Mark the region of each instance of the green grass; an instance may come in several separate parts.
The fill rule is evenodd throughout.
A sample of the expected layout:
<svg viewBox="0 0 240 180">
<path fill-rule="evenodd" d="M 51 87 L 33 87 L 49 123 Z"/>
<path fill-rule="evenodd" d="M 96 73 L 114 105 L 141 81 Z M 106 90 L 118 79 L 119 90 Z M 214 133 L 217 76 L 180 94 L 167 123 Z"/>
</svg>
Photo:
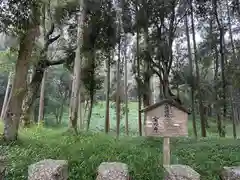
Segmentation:
<svg viewBox="0 0 240 180">
<path fill-rule="evenodd" d="M 98 131 L 96 132 L 102 131 L 104 130 L 105 118 L 105 102 L 98 102 L 94 107 L 93 109 L 91 121 L 90 125 L 90 129 L 93 131 Z M 138 111 L 137 106 L 138 106 L 136 102 L 130 102 L 128 106 L 129 110 L 129 132 L 130 130 L 132 137 L 134 134 L 134 136 L 138 135 Z M 115 132 L 116 126 L 116 113 L 112 103 L 110 103 L 110 126 L 111 132 Z M 65 127 L 68 123 L 68 109 L 66 109 L 66 111 L 63 116 L 63 123 Z M 125 123 L 125 115 L 122 115 L 122 117 L 120 125 L 121 132 L 124 132 L 125 126 L 124 121 Z M 55 119 L 53 115 L 47 115 L 46 120 L 52 123 L 49 124 L 54 124 Z"/>
<path fill-rule="evenodd" d="M 105 102 L 100 101 L 94 106 L 90 125 L 90 129 L 97 132 L 102 131 L 103 133 L 104 129 L 105 117 Z M 129 110 L 129 127 L 130 135 L 133 136 L 138 136 L 138 103 L 136 102 L 129 102 L 128 106 Z M 210 127 L 207 131 L 207 136 L 216 137 L 218 137 L 217 128 L 216 124 L 215 119 L 211 118 L 207 118 L 210 120 L 208 120 Z M 112 102 L 110 105 L 110 126 L 111 132 L 115 133 L 116 131 L 116 114 L 115 109 L 112 105 L 111 107 Z M 226 123 L 226 136 L 229 137 L 233 137 L 232 129 L 232 125 L 231 122 L 227 122 L 229 123 Z M 122 115 L 120 126 L 120 130 L 122 136 L 125 132 L 125 115 Z M 193 136 L 192 121 L 192 117 L 193 116 L 189 115 L 189 121 L 188 126 L 189 132 L 189 136 Z M 68 107 L 65 112 L 63 118 L 63 122 L 64 126 L 67 126 L 68 122 Z M 55 123 L 55 117 L 52 115 L 47 115 L 45 119 L 53 124 Z M 200 122 L 199 116 L 197 116 L 197 129 L 199 137 L 201 135 L 201 131 Z M 240 126 L 238 127 L 237 128 L 237 132 L 240 132 Z M 143 115 L 142 118 L 143 120 Z"/>
<path fill-rule="evenodd" d="M 1 145 L 0 149 L 0 153 L 8 156 L 9 160 L 8 173 L 7 178 L 15 180 L 27 180 L 27 168 L 30 164 L 46 158 L 61 159 L 68 160 L 69 164 L 70 180 L 77 180 L 81 179 L 88 180 L 94 180 L 96 177 L 96 170 L 100 163 L 104 161 L 120 161 L 128 164 L 132 179 L 137 180 L 158 180 L 163 178 L 162 157 L 162 138 L 151 138 L 137 137 L 133 138 L 127 137 L 121 137 L 119 141 L 113 137 L 105 135 L 101 133 L 84 133 L 77 136 L 67 133 L 61 129 L 55 130 L 35 127 L 30 129 L 20 131 L 20 141 L 16 144 L 11 146 Z M 202 175 L 202 179 L 207 180 L 217 180 L 221 169 L 224 166 L 240 165 L 240 141 L 238 140 L 213 138 L 209 139 L 196 140 L 183 138 L 177 139 L 172 138 L 171 141 L 171 163 L 188 164 Z"/>
<path fill-rule="evenodd" d="M 99 104 L 94 107 L 91 125 L 92 132 L 85 133 L 75 136 L 66 132 L 66 128 L 51 128 L 33 127 L 29 129 L 20 129 L 20 141 L 13 145 L 9 146 L 2 144 L 0 148 L 0 154 L 5 154 L 9 160 L 7 179 L 16 180 L 27 180 L 27 171 L 28 165 L 47 158 L 68 160 L 69 164 L 70 180 L 94 180 L 96 177 L 96 171 L 101 162 L 108 161 L 120 161 L 129 165 L 130 173 L 133 180 L 156 180 L 163 179 L 164 175 L 162 165 L 162 138 L 155 138 L 137 137 L 137 103 L 129 103 L 129 120 L 131 135 L 133 137 L 120 136 L 120 140 L 116 140 L 113 136 L 108 136 L 100 132 L 104 125 L 104 112 L 105 114 L 104 104 Z M 227 166 L 240 165 L 240 140 L 234 140 L 231 138 L 231 125 L 227 123 L 227 138 L 223 139 L 218 138 L 216 127 L 214 120 L 209 120 L 210 128 L 208 130 L 208 138 L 196 140 L 192 139 L 192 127 L 191 118 L 189 118 L 189 138 L 171 138 L 171 164 L 185 164 L 190 166 L 200 173 L 203 180 L 218 180 L 220 172 L 223 166 Z M 110 112 L 111 116 L 111 127 L 113 133 L 115 130 L 116 119 L 113 107 Z M 121 123 L 121 128 L 122 136 L 124 133 L 124 116 Z M 200 123 L 197 119 L 198 132 L 200 135 Z M 54 121 L 53 117 L 48 116 L 47 120 Z M 64 118 L 65 123 L 67 123 L 67 112 Z M 0 128 L 2 129 L 1 123 Z"/>
</svg>

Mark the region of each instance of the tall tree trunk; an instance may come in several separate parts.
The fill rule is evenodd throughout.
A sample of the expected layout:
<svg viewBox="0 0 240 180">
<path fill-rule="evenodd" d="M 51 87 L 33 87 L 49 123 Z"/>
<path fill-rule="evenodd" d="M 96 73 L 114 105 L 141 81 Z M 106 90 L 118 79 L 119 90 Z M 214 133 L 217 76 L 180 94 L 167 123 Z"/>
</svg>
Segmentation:
<svg viewBox="0 0 240 180">
<path fill-rule="evenodd" d="M 59 113 L 57 121 L 57 123 L 59 126 L 62 122 L 62 120 L 64 109 L 64 105 L 66 101 L 66 100 L 67 99 L 65 95 L 64 100 L 62 100 L 62 102 L 59 108 L 59 112 L 57 113 Z"/>
<path fill-rule="evenodd" d="M 235 94 L 236 90 L 234 91 L 232 86 L 230 86 L 230 99 L 232 110 L 232 116 L 233 132 L 233 136 L 235 140 L 237 138 L 236 125 L 236 121 L 240 120 L 239 119 L 239 113 L 238 109 L 236 105 L 237 103 L 234 102 L 233 98 Z"/>
<path fill-rule="evenodd" d="M 143 98 L 143 106 L 146 107 L 150 105 L 151 97 L 151 88 L 150 90 L 151 85 L 150 78 L 151 80 L 150 69 L 150 62 L 151 62 L 150 58 L 151 58 L 149 50 L 149 39 L 148 26 L 147 24 L 144 28 L 144 49 L 145 47 L 144 54 L 145 54 L 144 61 L 144 67 L 143 84 L 144 92 L 142 96 Z M 145 112 L 144 115 L 144 125 L 146 122 L 146 118 L 147 120 L 146 114 Z"/>
<path fill-rule="evenodd" d="M 226 122 L 227 114 L 227 97 L 226 99 L 227 87 L 225 73 L 225 59 L 224 48 L 225 50 L 224 43 L 224 31 L 223 27 L 221 27 L 220 38 L 220 51 L 221 67 L 221 71 L 222 83 L 222 87 L 223 91 L 222 94 L 223 104 L 224 102 L 223 107 L 223 124 L 225 120 Z M 225 133 L 227 132 L 225 132 L 224 123 L 223 126 L 222 137 L 225 137 Z"/>
<path fill-rule="evenodd" d="M 124 43 L 125 41 L 124 50 L 124 78 L 125 76 L 124 80 L 125 94 L 124 92 L 125 96 L 125 127 L 126 135 L 129 135 L 129 129 L 128 114 L 128 75 L 127 54 L 126 55 L 127 51 L 126 53 L 127 47 L 126 38 L 125 36 Z"/>
<path fill-rule="evenodd" d="M 139 32 L 140 28 L 139 30 L 138 19 L 137 21 L 137 26 L 136 43 L 136 49 L 137 65 L 137 79 L 138 77 L 137 85 L 138 101 L 138 120 L 139 132 L 139 136 L 142 136 L 142 118 L 141 114 L 142 102 L 141 85 L 140 80 L 141 82 L 140 73 L 140 66 L 139 49 L 139 34 L 140 34 Z M 137 0 L 136 2 L 136 6 L 135 8 L 137 16 L 139 15 L 138 7 L 138 3 L 139 1 Z"/>
<path fill-rule="evenodd" d="M 206 122 L 204 114 L 204 107 L 202 98 L 202 94 L 200 84 L 200 80 L 199 63 L 199 56 L 197 50 L 196 40 L 195 37 L 196 37 L 195 34 L 194 17 L 193 12 L 193 4 L 192 0 L 191 1 L 190 5 L 191 13 L 191 20 L 192 34 L 194 50 L 195 63 L 196 69 L 197 87 L 197 88 L 199 95 L 199 108 L 200 112 L 201 126 L 201 131 L 202 137 L 206 137 Z"/>
<path fill-rule="evenodd" d="M 222 125 L 220 108 L 218 104 L 219 104 L 219 100 L 218 96 L 219 92 L 218 87 L 215 83 L 214 87 L 215 91 L 215 109 L 217 113 L 217 126 L 219 135 L 221 138 L 222 130 Z M 219 63 L 218 52 L 216 44 L 214 48 L 215 50 L 214 49 L 215 53 L 215 69 L 214 82 L 217 82 L 218 81 L 218 77 Z"/>
<path fill-rule="evenodd" d="M 43 121 L 44 115 L 44 106 L 45 90 L 45 85 L 47 74 L 47 70 L 45 70 L 44 73 L 41 84 L 40 94 L 39 105 L 39 109 L 38 120 L 38 124 L 41 124 L 41 121 Z"/>
<path fill-rule="evenodd" d="M 27 85 L 29 85 L 31 83 L 33 72 L 33 70 L 30 66 L 30 69 L 28 73 L 27 81 Z"/>
<path fill-rule="evenodd" d="M 229 7 L 228 2 L 227 0 L 226 1 L 226 3 L 228 15 L 228 25 L 230 40 L 233 56 L 233 60 L 234 62 L 232 63 L 233 65 L 234 68 L 236 64 L 237 66 L 237 57 L 234 44 L 233 38 L 232 31 L 231 16 Z M 231 102 L 232 110 L 232 119 L 233 131 L 233 135 L 236 140 L 236 121 L 237 123 L 236 119 L 239 117 L 239 113 L 240 113 L 236 107 L 235 105 L 234 107 L 233 100 L 234 102 L 233 98 L 233 94 L 232 91 L 234 82 L 232 80 L 232 85 L 230 85 Z M 233 67 L 233 71 L 234 73 L 234 69 Z"/>
<path fill-rule="evenodd" d="M 84 121 L 83 121 L 84 123 L 85 119 L 87 112 L 89 108 L 89 100 L 85 100 L 87 101 L 84 103 L 84 111 L 83 115 Z"/>
<path fill-rule="evenodd" d="M 162 100 L 163 98 L 163 88 L 160 78 L 159 79 L 159 83 L 160 81 L 159 86 L 159 99 Z"/>
<path fill-rule="evenodd" d="M 78 129 L 80 130 L 84 130 L 85 126 L 86 125 L 89 123 L 87 121 L 87 124 L 85 124 L 87 119 L 83 113 L 83 109 L 85 105 L 86 100 L 88 103 L 88 99 L 87 94 L 85 98 L 85 96 L 86 92 L 85 94 L 85 89 L 84 85 L 80 85 L 79 93 L 78 98 Z M 86 66 L 86 61 L 83 56 L 81 60 L 81 67 L 79 71 L 80 75 L 82 75 L 82 71 Z M 86 107 L 88 107 L 87 105 Z"/>
<path fill-rule="evenodd" d="M 32 77 L 29 84 L 27 88 L 27 92 L 25 95 L 22 106 L 22 114 L 20 119 L 23 124 L 23 127 L 27 127 L 30 126 L 30 122 L 31 116 L 32 107 L 37 97 L 38 92 L 40 88 L 44 74 L 45 69 L 51 65 L 56 65 L 61 64 L 65 61 L 61 60 L 60 60 L 53 62 L 48 61 L 47 53 L 48 51 L 48 47 L 54 42 L 59 39 L 60 35 L 54 36 L 56 37 L 51 38 L 50 35 L 52 35 L 54 31 L 54 24 L 50 21 L 52 23 L 50 28 L 48 32 L 46 27 L 47 13 L 51 20 L 50 9 L 50 2 L 48 5 L 44 4 L 43 3 L 42 10 L 42 15 L 43 13 L 42 22 L 43 29 L 44 45 L 40 52 L 40 56 L 39 61 L 35 64 L 34 65 L 32 69 Z"/>
<path fill-rule="evenodd" d="M 34 70 L 31 81 L 27 88 L 27 92 L 24 97 L 24 99 L 22 105 L 22 109 L 21 122 L 23 123 L 23 127 L 28 127 L 30 124 L 31 111 L 33 107 L 32 107 L 38 95 L 39 90 L 44 76 L 44 71 L 51 65 L 56 65 L 61 64 L 65 61 L 62 60 L 56 61 L 51 62 L 47 60 L 47 56 L 46 58 L 43 52 L 43 54 L 39 55 L 44 57 L 40 57 L 40 61 L 35 65 Z"/>
<path fill-rule="evenodd" d="M 29 28 L 23 35 L 20 39 L 20 48 L 19 48 L 17 61 L 15 67 L 15 76 L 13 82 L 10 99 L 9 102 L 6 115 L 4 119 L 4 132 L 3 136 L 6 141 L 13 141 L 17 140 L 18 136 L 18 130 L 20 118 L 22 110 L 21 107 L 22 107 L 22 103 L 27 86 L 27 78 L 29 65 L 32 52 L 35 40 L 35 39 L 39 34 L 39 24 L 35 23 L 33 27 Z"/>
<path fill-rule="evenodd" d="M 212 104 L 209 104 L 208 107 L 208 116 L 210 117 L 214 116 L 212 114 Z"/>
<path fill-rule="evenodd" d="M 144 40 L 145 54 L 144 71 L 145 71 L 144 76 L 144 89 L 145 87 L 144 91 L 145 93 L 143 95 L 143 101 L 144 107 L 148 106 L 150 105 L 151 95 L 151 91 L 150 89 L 151 85 L 150 81 L 151 77 L 149 73 L 150 73 L 150 61 L 149 57 L 150 59 L 149 46 L 149 38 L 148 29 L 147 25 L 144 29 Z M 145 118 L 144 121 L 146 120 Z"/>
<path fill-rule="evenodd" d="M 219 39 L 220 50 L 219 48 L 220 52 L 221 67 L 222 85 L 222 98 L 224 103 L 223 108 L 223 121 L 225 121 L 226 120 L 227 112 L 226 92 L 226 86 L 225 69 L 225 56 L 224 51 L 225 51 L 224 34 L 224 28 L 219 19 L 217 9 L 217 0 L 213 0 L 213 9 L 216 20 L 218 27 L 220 35 L 219 34 L 220 41 Z M 221 137 L 225 137 L 225 128 L 223 124 L 222 128 L 222 132 Z"/>
<path fill-rule="evenodd" d="M 96 89 L 95 90 L 96 86 L 96 80 L 95 73 L 96 69 L 95 62 L 96 53 L 95 48 L 94 46 L 90 52 L 90 56 L 89 54 L 90 59 L 88 59 L 88 64 L 87 66 L 89 75 L 91 78 L 92 79 L 88 91 L 89 91 L 88 97 L 89 95 L 90 105 L 88 114 L 87 123 L 87 128 L 86 130 L 88 131 L 90 127 L 92 113 L 94 102 L 94 96 Z"/>
<path fill-rule="evenodd" d="M 188 53 L 189 63 L 191 74 L 192 79 L 193 81 L 194 74 L 193 67 L 194 69 L 193 64 L 193 62 L 191 49 L 190 40 L 189 30 L 188 23 L 188 17 L 186 14 L 185 18 L 185 22 L 186 34 L 187 39 Z M 192 122 L 194 135 L 197 139 L 197 129 L 196 124 L 195 107 L 195 100 L 194 91 L 195 93 L 194 84 L 192 80 L 191 89 L 191 99 L 192 113 L 191 111 L 192 115 Z"/>
<path fill-rule="evenodd" d="M 30 70 L 28 77 L 29 79 L 28 78 L 28 82 L 27 85 L 28 83 L 27 90 L 32 80 L 34 71 L 34 67 L 31 67 Z M 33 120 L 34 123 L 35 121 L 34 117 L 35 117 L 34 103 L 32 103 L 32 106 L 30 108 L 30 117 L 29 115 L 30 118 L 29 119 Z M 23 99 L 22 110 L 22 114 L 20 118 L 20 122 L 22 122 L 21 118 L 23 114 L 23 107 L 24 101 Z"/>
<path fill-rule="evenodd" d="M 152 97 L 153 95 L 152 100 L 152 104 L 155 104 L 157 101 L 157 89 L 156 91 L 157 87 L 156 89 L 157 80 L 156 82 L 157 77 L 155 76 L 153 76 L 152 79 L 152 89 L 153 93 Z"/>
<path fill-rule="evenodd" d="M 35 66 L 31 82 L 28 86 L 27 88 L 27 92 L 24 97 L 22 105 L 22 112 L 21 119 L 20 117 L 22 124 L 23 122 L 23 127 L 29 127 L 30 124 L 31 108 L 33 106 L 34 102 L 36 99 L 38 95 L 38 94 L 44 74 L 45 68 L 42 68 L 41 62 L 40 62 Z"/>
<path fill-rule="evenodd" d="M 78 97 L 80 89 L 80 71 L 79 73 L 81 66 L 81 59 L 82 59 L 80 54 L 81 52 L 81 48 L 83 44 L 83 28 L 84 24 L 85 14 L 86 9 L 85 8 L 85 4 L 84 0 L 80 0 L 79 5 L 80 3 L 80 14 L 78 18 L 78 28 L 77 47 L 76 54 L 74 62 L 74 72 L 72 86 L 72 90 L 70 104 L 70 110 L 69 115 L 70 113 L 69 126 L 70 124 L 69 128 L 75 131 L 76 134 L 77 132 L 78 106 L 78 101 L 79 97 Z"/>
<path fill-rule="evenodd" d="M 43 76 L 41 81 L 40 96 L 39 101 L 38 118 L 38 125 L 41 125 L 43 123 L 44 113 L 44 108 L 45 104 L 44 106 L 45 92 L 45 83 L 47 74 L 47 70 L 46 69 L 42 69 L 43 73 Z M 45 38 L 47 32 L 46 27 L 46 19 L 47 11 L 46 4 L 44 4 L 43 7 L 42 11 L 43 15 L 42 23 L 43 25 L 43 34 Z M 49 7 L 48 7 L 50 10 L 50 0 L 49 3 Z M 46 59 L 47 57 L 47 52 L 46 54 Z M 51 20 L 51 15 L 50 18 Z M 30 119 L 29 122 L 30 124 Z M 37 93 L 36 91 L 35 93 Z"/>
<path fill-rule="evenodd" d="M 214 51 L 215 61 L 214 79 L 215 85 L 214 83 L 215 98 L 215 102 L 214 106 L 217 116 L 217 127 L 219 135 L 220 137 L 222 133 L 222 124 L 221 120 L 220 109 L 218 103 L 219 105 L 219 97 L 218 99 L 219 90 L 217 84 L 218 80 L 219 66 L 219 55 L 217 45 L 217 39 L 216 35 L 213 34 L 213 22 L 215 18 L 214 14 L 213 12 L 212 17 L 210 20 L 210 31 L 211 35 L 212 47 Z"/>
<path fill-rule="evenodd" d="M 120 134 L 120 119 L 121 119 L 120 115 L 121 107 L 120 90 L 120 83 L 121 79 L 120 75 L 121 55 L 121 40 L 120 35 L 119 37 L 118 49 L 118 53 L 117 70 L 117 79 L 116 96 L 116 133 L 118 138 Z M 121 34 L 120 33 L 119 31 L 119 35 Z M 120 31 L 120 29 L 118 30 Z"/>
<path fill-rule="evenodd" d="M 109 133 L 110 127 L 109 111 L 109 104 L 110 88 L 110 72 L 111 56 L 111 51 L 109 48 L 108 56 L 106 60 L 106 91 L 105 89 L 106 95 L 106 103 L 105 118 L 105 133 Z"/>
<path fill-rule="evenodd" d="M 179 83 L 177 81 L 177 99 L 180 99 L 180 94 Z M 194 118 L 193 117 L 193 119 L 194 119 Z M 193 127 L 193 129 L 194 129 L 194 128 Z"/>
<path fill-rule="evenodd" d="M 90 124 L 92 113 L 94 102 L 94 94 L 91 94 L 90 97 L 90 105 L 88 114 L 87 123 L 87 132 L 89 130 L 90 126 Z"/>
<path fill-rule="evenodd" d="M 78 123 L 79 127 L 79 130 L 83 130 L 84 128 L 84 117 L 82 113 L 82 104 L 81 100 L 82 102 L 81 97 L 81 93 L 80 91 L 78 98 L 79 98 L 78 102 L 79 100 L 78 113 L 79 125 Z"/>
<path fill-rule="evenodd" d="M 7 106 L 7 103 L 9 99 L 10 94 L 10 90 L 12 82 L 10 81 L 12 81 L 12 77 L 13 73 L 11 71 L 8 76 L 8 80 L 6 89 L 3 103 L 1 113 L 1 117 L 0 115 L 1 119 L 4 119 Z"/>
</svg>

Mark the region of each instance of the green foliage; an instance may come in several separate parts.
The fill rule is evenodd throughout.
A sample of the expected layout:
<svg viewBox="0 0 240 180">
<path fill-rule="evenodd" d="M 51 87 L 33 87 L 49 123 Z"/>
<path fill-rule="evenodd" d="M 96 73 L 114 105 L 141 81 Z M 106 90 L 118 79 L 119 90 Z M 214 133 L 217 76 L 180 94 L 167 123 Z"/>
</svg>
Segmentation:
<svg viewBox="0 0 240 180">
<path fill-rule="evenodd" d="M 224 166 L 240 166 L 240 157 L 239 153 L 240 148 L 239 144 L 239 140 L 221 139 L 223 140 L 211 139 L 206 139 L 196 142 L 187 141 L 185 142 L 181 142 L 175 152 L 177 157 L 180 157 L 181 164 L 185 164 L 189 165 L 197 171 L 202 175 L 202 179 L 209 180 L 218 180 L 221 169 Z"/>
<path fill-rule="evenodd" d="M 47 124 L 55 124 L 56 126 L 56 122 L 57 122 L 55 118 L 59 118 L 62 114 L 62 107 L 64 107 L 67 105 L 68 99 L 70 92 L 70 82 L 71 84 L 70 76 L 66 69 L 67 68 L 59 67 L 53 67 L 49 68 L 47 76 L 46 86 L 45 93 L 45 115 L 51 114 L 55 116 L 54 120 L 52 117 L 51 121 L 47 122 Z"/>
<path fill-rule="evenodd" d="M 7 84 L 8 78 L 8 74 L 5 72 L 1 73 L 0 74 L 0 102 L 3 102 L 5 94 L 5 92 Z"/>
<path fill-rule="evenodd" d="M 31 27 L 34 23 L 38 23 L 38 19 L 40 15 L 39 8 L 40 7 L 42 2 L 38 0 L 24 0 L 20 1 L 12 0 L 8 0 L 6 1 L 1 1 L 0 4 L 0 29 L 1 33 L 3 31 L 11 34 L 18 35 L 26 30 Z"/>
<path fill-rule="evenodd" d="M 4 51 L 0 51 L 0 72 L 9 72 L 13 71 L 13 67 L 15 62 L 17 58 L 17 54 L 16 53 L 13 49 L 14 48 L 8 48 L 8 49 Z"/>
<path fill-rule="evenodd" d="M 85 22 L 86 24 L 84 31 L 83 39 L 84 43 L 82 51 L 90 51 L 93 49 L 97 50 L 101 50 L 104 52 L 108 52 L 109 48 L 111 48 L 112 49 L 115 45 L 117 40 L 116 33 L 116 13 L 113 7 L 112 1 L 108 0 L 109 1 L 96 1 L 89 3 L 86 5 L 87 9 L 87 14 L 88 20 Z"/>
<path fill-rule="evenodd" d="M 131 33 L 133 32 L 132 15 L 133 12 L 131 10 L 131 1 L 129 1 L 121 0 L 120 3 L 121 3 L 122 13 L 122 22 L 124 33 Z"/>
<path fill-rule="evenodd" d="M 114 138 L 108 137 L 102 134 L 90 134 L 86 135 L 84 134 L 77 137 L 70 134 L 63 134 L 60 131 L 48 130 L 40 128 L 37 128 L 22 132 L 22 143 L 11 147 L 3 146 L 1 148 L 2 153 L 7 153 L 10 160 L 10 164 L 8 168 L 8 174 L 7 179 L 24 180 L 27 178 L 27 166 L 30 164 L 45 158 L 61 159 L 65 159 L 69 161 L 70 176 L 69 178 L 73 180 L 81 179 L 90 180 L 95 179 L 96 174 L 96 170 L 99 164 L 104 161 L 121 161 L 129 164 L 132 176 L 136 179 L 147 179 L 149 178 L 154 179 L 155 174 L 159 177 L 163 176 L 158 166 L 159 160 L 161 157 L 155 149 L 150 147 L 140 148 L 140 140 L 138 144 L 134 144 L 131 140 L 121 141 L 116 141 Z M 154 157 L 157 155 L 159 159 Z M 145 168 L 146 164 L 149 168 Z M 155 168 L 151 169 L 153 165 Z M 130 147 L 129 144 L 133 144 Z M 26 138 L 31 137 L 33 138 Z"/>
<path fill-rule="evenodd" d="M 60 3 L 55 7 L 55 11 L 53 16 L 57 24 L 62 24 L 64 21 L 69 20 L 70 17 L 74 16 L 77 11 L 78 5 L 78 1 L 76 0 L 73 0 L 69 1 L 63 1 Z"/>
<path fill-rule="evenodd" d="M 142 137 L 134 138 L 129 138 L 125 137 L 118 140 L 112 137 L 99 133 L 93 134 L 81 134 L 78 136 L 74 136 L 61 130 L 45 129 L 41 127 L 36 127 L 26 130 L 21 130 L 21 142 L 12 146 L 1 145 L 1 154 L 6 154 L 9 159 L 9 165 L 7 169 L 8 174 L 7 179 L 23 180 L 27 179 L 27 169 L 30 164 L 46 158 L 61 159 L 69 160 L 70 179 L 75 180 L 81 179 L 92 180 L 96 178 L 96 170 L 102 161 L 120 161 L 129 165 L 131 179 L 140 180 L 157 180 L 163 178 L 162 157 L 162 138 L 146 138 Z M 198 140 L 179 138 L 181 139 L 171 139 L 171 146 L 172 152 L 171 163 L 187 164 L 192 167 L 201 174 L 202 179 L 209 180 L 215 180 L 219 179 L 219 172 L 223 166 L 239 165 L 240 159 L 240 152 L 239 140 L 235 140 L 227 139 L 223 140 L 219 139 L 206 139 Z"/>
</svg>

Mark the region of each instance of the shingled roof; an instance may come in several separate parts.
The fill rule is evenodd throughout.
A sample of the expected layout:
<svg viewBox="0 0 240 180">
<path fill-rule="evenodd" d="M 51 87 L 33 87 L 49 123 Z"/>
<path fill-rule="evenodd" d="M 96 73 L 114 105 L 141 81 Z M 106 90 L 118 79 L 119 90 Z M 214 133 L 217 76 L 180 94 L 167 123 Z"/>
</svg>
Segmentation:
<svg viewBox="0 0 240 180">
<path fill-rule="evenodd" d="M 166 103 L 171 105 L 177 108 L 182 111 L 187 113 L 190 114 L 190 112 L 184 107 L 174 100 L 169 99 L 165 99 L 152 105 L 146 107 L 139 112 L 147 112 L 156 108 L 164 104 L 166 104 Z"/>
</svg>

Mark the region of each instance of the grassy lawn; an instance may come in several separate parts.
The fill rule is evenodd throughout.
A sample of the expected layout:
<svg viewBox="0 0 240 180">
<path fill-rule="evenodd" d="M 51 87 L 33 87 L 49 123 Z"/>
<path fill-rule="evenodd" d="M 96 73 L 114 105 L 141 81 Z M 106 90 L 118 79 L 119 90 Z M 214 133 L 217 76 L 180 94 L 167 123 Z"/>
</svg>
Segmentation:
<svg viewBox="0 0 240 180">
<path fill-rule="evenodd" d="M 128 164 L 132 179 L 137 180 L 158 180 L 163 178 L 162 159 L 162 138 L 126 137 L 121 137 L 118 141 L 113 137 L 105 135 L 101 133 L 84 133 L 78 136 L 74 136 L 66 133 L 63 129 L 48 129 L 34 127 L 30 129 L 20 131 L 20 140 L 17 144 L 10 146 L 1 145 L 0 152 L 7 155 L 9 159 L 8 174 L 7 178 L 17 180 L 27 180 L 27 168 L 30 164 L 46 158 L 61 159 L 68 160 L 69 164 L 70 180 L 77 180 L 81 179 L 88 180 L 94 180 L 96 177 L 96 170 L 100 163 L 104 161 L 120 161 Z M 199 172 L 204 180 L 215 180 L 219 179 L 219 172 L 223 166 L 240 165 L 240 141 L 238 140 L 213 138 L 198 140 L 183 138 L 178 139 L 171 139 L 171 144 L 172 154 L 171 159 L 172 163 L 177 163 L 189 165 Z"/>
<path fill-rule="evenodd" d="M 91 130 L 99 130 L 89 133 L 83 133 L 77 136 L 66 133 L 66 128 L 53 128 L 33 127 L 30 129 L 20 130 L 20 141 L 16 144 L 9 146 L 2 144 L 0 148 L 0 154 L 7 155 L 9 159 L 8 171 L 7 179 L 16 180 L 27 180 L 27 169 L 30 164 L 46 158 L 69 160 L 70 180 L 94 180 L 96 177 L 96 170 L 100 163 L 106 161 L 120 161 L 128 164 L 132 179 L 137 180 L 158 180 L 163 178 L 162 157 L 162 138 L 131 137 L 121 136 L 118 141 L 112 136 L 108 136 L 98 131 L 104 127 L 104 105 L 98 104 L 94 109 L 91 125 Z M 192 130 L 191 119 L 190 117 L 189 130 L 190 138 L 175 138 L 171 139 L 171 163 L 186 164 L 192 167 L 201 174 L 202 179 L 207 180 L 218 180 L 220 171 L 223 166 L 227 166 L 240 165 L 240 140 L 234 140 L 228 137 L 224 139 L 218 138 L 215 129 L 215 123 L 211 121 L 211 127 L 208 138 L 195 140 L 191 138 Z M 136 103 L 130 103 L 129 119 L 132 135 L 137 135 L 137 112 Z M 116 122 L 114 109 L 111 109 L 111 128 L 114 130 Z M 229 130 L 228 135 L 231 136 L 231 125 L 226 125 Z M 124 118 L 122 121 L 122 135 L 124 131 Z M 65 123 L 67 120 L 67 113 L 65 116 Z M 2 124 L 0 127 L 2 130 Z"/>
<path fill-rule="evenodd" d="M 104 130 L 105 116 L 105 102 L 99 102 L 94 106 L 91 120 L 90 129 L 93 131 L 99 132 Z M 138 106 L 137 102 L 129 102 L 129 129 L 131 136 L 138 136 Z M 209 118 L 208 122 L 210 126 L 210 127 L 207 131 L 207 135 L 213 137 L 218 137 L 217 128 L 215 120 L 211 118 Z M 112 132 L 115 132 L 116 128 L 116 115 L 115 108 L 110 104 L 111 108 L 110 109 L 110 128 Z M 229 137 L 233 137 L 232 128 L 232 124 L 229 122 L 230 123 L 226 123 L 226 136 Z M 121 124 L 120 123 L 121 134 L 124 135 L 125 129 L 125 115 L 122 115 Z M 192 118 L 190 114 L 189 116 L 189 122 L 188 124 L 189 136 L 193 136 L 192 123 Z M 63 117 L 63 123 L 66 127 L 68 123 L 68 109 L 67 109 Z M 199 117 L 197 115 L 197 128 L 199 136 L 200 136 L 201 132 L 200 121 Z M 55 118 L 52 114 L 47 116 L 47 121 L 52 121 L 54 125 Z M 240 132 L 240 127 L 237 127 L 237 132 Z M 142 119 L 143 121 L 143 117 L 142 115 Z"/>
</svg>

